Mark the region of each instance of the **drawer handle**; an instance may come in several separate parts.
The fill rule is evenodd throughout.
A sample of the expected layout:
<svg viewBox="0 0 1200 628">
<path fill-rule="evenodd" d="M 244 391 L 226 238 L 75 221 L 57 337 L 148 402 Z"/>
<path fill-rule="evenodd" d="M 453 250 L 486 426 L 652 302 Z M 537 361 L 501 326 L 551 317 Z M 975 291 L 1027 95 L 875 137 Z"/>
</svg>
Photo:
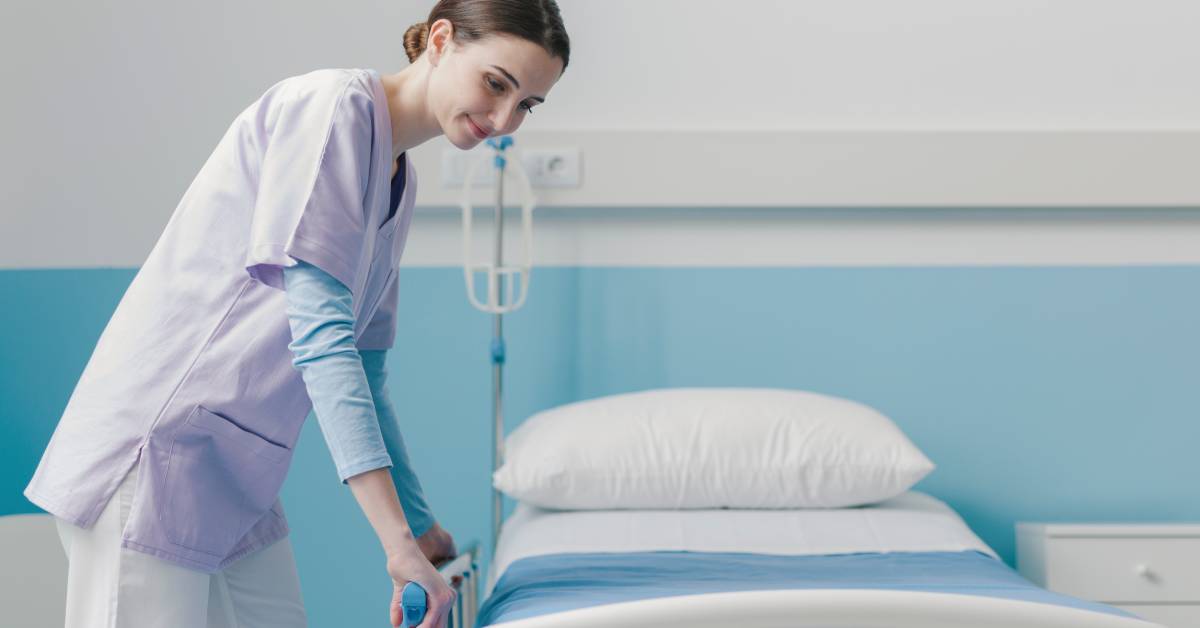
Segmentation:
<svg viewBox="0 0 1200 628">
<path fill-rule="evenodd" d="M 1136 575 L 1151 582 L 1157 582 L 1159 579 L 1156 573 L 1150 569 L 1149 565 L 1143 563 L 1135 566 L 1134 570 Z"/>
</svg>

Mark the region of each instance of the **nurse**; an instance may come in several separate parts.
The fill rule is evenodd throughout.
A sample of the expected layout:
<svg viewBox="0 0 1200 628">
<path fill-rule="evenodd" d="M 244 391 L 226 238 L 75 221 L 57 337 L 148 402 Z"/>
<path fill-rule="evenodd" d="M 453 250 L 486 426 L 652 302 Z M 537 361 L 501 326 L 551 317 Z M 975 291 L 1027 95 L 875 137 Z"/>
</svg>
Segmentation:
<svg viewBox="0 0 1200 628">
<path fill-rule="evenodd" d="M 69 562 L 66 626 L 152 627 L 294 627 L 307 625 L 280 493 L 305 416 L 314 411 L 339 473 L 379 537 L 395 592 L 388 612 L 392 625 L 400 624 L 399 593 L 410 580 L 422 584 L 429 596 L 424 628 L 442 627 L 455 596 L 430 563 L 455 554 L 454 540 L 434 520 L 411 468 L 385 384 L 384 357 L 395 341 L 399 267 L 415 200 L 417 175 L 405 151 L 441 134 L 464 151 L 489 136 L 512 134 L 564 73 L 570 43 L 554 0 L 440 0 L 426 19 L 403 34 L 411 65 L 389 76 L 367 69 L 325 69 L 283 79 L 239 114 L 196 176 L 108 322 L 24 494 L 55 517 Z"/>
</svg>

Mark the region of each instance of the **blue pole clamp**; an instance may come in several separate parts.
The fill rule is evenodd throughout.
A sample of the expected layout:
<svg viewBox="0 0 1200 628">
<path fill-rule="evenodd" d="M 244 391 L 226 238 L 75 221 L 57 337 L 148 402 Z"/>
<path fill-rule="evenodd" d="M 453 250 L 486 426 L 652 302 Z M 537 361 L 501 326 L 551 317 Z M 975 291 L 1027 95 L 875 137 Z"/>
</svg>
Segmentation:
<svg viewBox="0 0 1200 628">
<path fill-rule="evenodd" d="M 486 143 L 499 152 L 494 158 L 494 164 L 497 169 L 503 169 L 506 165 L 506 158 L 502 155 L 506 149 L 513 144 L 513 140 L 511 136 L 506 135 L 499 138 L 489 138 Z"/>
<path fill-rule="evenodd" d="M 424 618 L 427 610 L 426 591 L 416 581 L 411 581 L 403 587 L 401 596 L 402 612 L 402 628 L 410 628 L 419 625 Z"/>
<path fill-rule="evenodd" d="M 499 338 L 493 339 L 490 347 L 492 362 L 495 364 L 503 364 L 505 361 L 505 343 L 503 339 Z"/>
</svg>

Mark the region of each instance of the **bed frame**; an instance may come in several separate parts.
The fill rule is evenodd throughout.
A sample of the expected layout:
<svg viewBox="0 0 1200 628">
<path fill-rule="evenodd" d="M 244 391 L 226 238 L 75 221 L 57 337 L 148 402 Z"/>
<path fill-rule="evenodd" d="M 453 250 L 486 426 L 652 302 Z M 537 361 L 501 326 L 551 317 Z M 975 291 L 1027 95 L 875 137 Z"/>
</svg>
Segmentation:
<svg viewBox="0 0 1200 628">
<path fill-rule="evenodd" d="M 457 594 L 456 601 L 447 621 L 446 628 L 475 628 L 479 590 L 478 547 L 477 543 L 471 543 L 454 558 L 440 563 L 436 567 L 447 583 Z"/>
</svg>

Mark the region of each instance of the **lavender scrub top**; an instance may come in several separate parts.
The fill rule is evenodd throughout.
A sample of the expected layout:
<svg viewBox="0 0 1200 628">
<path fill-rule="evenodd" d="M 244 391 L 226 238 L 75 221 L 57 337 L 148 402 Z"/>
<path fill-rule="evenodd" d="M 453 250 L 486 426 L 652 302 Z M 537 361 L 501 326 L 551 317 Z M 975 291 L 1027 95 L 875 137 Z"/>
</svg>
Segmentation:
<svg viewBox="0 0 1200 628">
<path fill-rule="evenodd" d="M 279 495 L 304 421 L 314 406 L 299 368 L 294 367 L 283 270 L 305 261 L 333 277 L 351 293 L 352 341 L 359 351 L 390 349 L 396 336 L 397 270 L 407 237 L 417 185 L 411 159 L 404 164 L 405 180 L 397 210 L 391 212 L 392 131 L 387 96 L 377 71 L 370 69 L 321 69 L 279 80 L 238 114 L 183 195 L 104 328 L 24 493 L 33 504 L 74 525 L 89 529 L 128 472 L 139 474 L 121 546 L 210 574 L 288 535 L 288 527 Z"/>
</svg>

